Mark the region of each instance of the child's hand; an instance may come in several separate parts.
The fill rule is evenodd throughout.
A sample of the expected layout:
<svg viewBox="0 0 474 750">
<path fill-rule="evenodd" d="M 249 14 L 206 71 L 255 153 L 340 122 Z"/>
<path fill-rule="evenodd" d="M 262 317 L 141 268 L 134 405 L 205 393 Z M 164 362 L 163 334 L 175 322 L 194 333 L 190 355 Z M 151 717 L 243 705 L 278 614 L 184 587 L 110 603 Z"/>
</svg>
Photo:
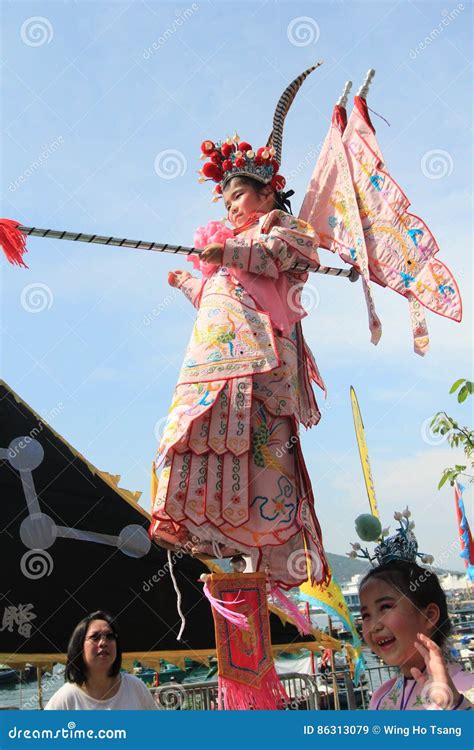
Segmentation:
<svg viewBox="0 0 474 750">
<path fill-rule="evenodd" d="M 215 265 L 220 265 L 222 261 L 224 245 L 223 244 L 217 243 L 211 243 L 204 248 L 200 255 L 201 260 L 207 263 Z"/>
<path fill-rule="evenodd" d="M 449 675 L 444 657 L 440 647 L 432 640 L 424 634 L 418 633 L 417 638 L 414 645 L 423 657 L 427 669 L 423 673 L 416 667 L 411 668 L 411 672 L 414 678 L 420 686 L 424 687 L 426 684 L 426 691 L 428 699 L 442 709 L 449 709 L 458 702 L 460 696 Z"/>
<path fill-rule="evenodd" d="M 172 271 L 168 273 L 168 284 L 173 287 L 178 287 L 192 275 L 189 272 L 181 270 L 175 270 L 177 271 Z"/>
</svg>

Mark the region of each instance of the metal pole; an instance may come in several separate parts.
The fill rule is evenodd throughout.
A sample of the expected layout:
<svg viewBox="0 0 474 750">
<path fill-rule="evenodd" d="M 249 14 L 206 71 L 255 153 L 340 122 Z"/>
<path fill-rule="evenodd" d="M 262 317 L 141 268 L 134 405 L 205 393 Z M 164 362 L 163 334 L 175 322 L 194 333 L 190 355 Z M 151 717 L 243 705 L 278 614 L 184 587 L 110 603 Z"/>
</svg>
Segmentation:
<svg viewBox="0 0 474 750">
<path fill-rule="evenodd" d="M 311 672 L 313 676 L 314 676 L 316 672 L 315 667 L 315 661 L 314 652 L 310 650 L 310 656 Z M 310 608 L 309 602 L 306 602 L 306 613 L 308 621 L 311 625 Z"/>
<path fill-rule="evenodd" d="M 344 671 L 344 679 L 348 702 L 348 707 L 347 705 L 348 710 L 355 710 L 357 706 L 356 707 L 356 702 L 354 689 L 352 680 L 350 674 L 346 671 Z"/>
<path fill-rule="evenodd" d="M 37 684 L 38 700 L 39 710 L 43 710 L 44 706 L 43 705 L 43 696 L 42 675 L 42 671 L 41 667 L 37 667 Z"/>
<path fill-rule="evenodd" d="M 65 231 L 24 226 L 20 225 L 17 229 L 24 234 L 30 236 L 96 244 L 132 249 L 151 250 L 149 251 L 186 255 L 194 254 L 199 255 L 202 250 L 193 247 L 120 238 Z M 315 267 L 308 263 L 295 263 L 290 270 L 302 273 L 307 272 L 313 272 L 325 275 L 346 277 L 352 282 L 357 280 L 359 275 L 355 267 L 350 270 L 320 265 Z"/>
<path fill-rule="evenodd" d="M 23 687 L 24 671 L 22 666 L 19 671 L 19 705 L 20 709 L 22 708 L 23 700 Z"/>
<path fill-rule="evenodd" d="M 334 651 L 331 649 L 330 661 L 331 665 L 332 679 L 334 695 L 334 706 L 335 710 L 340 710 L 340 703 L 337 682 L 335 671 L 335 666 Z M 331 618 L 328 614 L 328 624 L 329 636 L 333 638 L 332 623 Z"/>
</svg>

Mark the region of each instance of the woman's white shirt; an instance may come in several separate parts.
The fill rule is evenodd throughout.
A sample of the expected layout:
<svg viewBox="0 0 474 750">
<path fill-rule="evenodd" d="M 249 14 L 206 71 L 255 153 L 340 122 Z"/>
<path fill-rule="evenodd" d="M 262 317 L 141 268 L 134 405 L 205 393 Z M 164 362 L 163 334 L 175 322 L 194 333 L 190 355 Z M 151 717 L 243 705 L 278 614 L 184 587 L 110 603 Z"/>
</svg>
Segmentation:
<svg viewBox="0 0 474 750">
<path fill-rule="evenodd" d="M 157 710 L 157 707 L 149 690 L 140 679 L 127 673 L 121 673 L 121 680 L 118 692 L 109 699 L 101 700 L 93 698 L 86 693 L 75 683 L 66 683 L 53 695 L 46 705 L 45 710 Z"/>
</svg>

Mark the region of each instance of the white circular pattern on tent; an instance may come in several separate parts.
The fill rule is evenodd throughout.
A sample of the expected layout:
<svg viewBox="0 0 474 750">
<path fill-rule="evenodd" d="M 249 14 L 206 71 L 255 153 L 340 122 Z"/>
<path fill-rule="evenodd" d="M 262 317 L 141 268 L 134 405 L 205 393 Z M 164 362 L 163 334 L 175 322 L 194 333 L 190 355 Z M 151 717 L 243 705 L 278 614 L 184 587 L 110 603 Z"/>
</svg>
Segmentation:
<svg viewBox="0 0 474 750">
<path fill-rule="evenodd" d="M 20 538 L 24 545 L 30 549 L 43 550 L 47 549 L 53 545 L 57 536 L 57 526 L 51 517 L 42 513 L 33 513 L 23 520 L 20 526 Z"/>
<path fill-rule="evenodd" d="M 145 556 L 149 552 L 151 545 L 151 541 L 147 533 L 143 527 L 137 524 L 132 524 L 123 528 L 118 538 L 117 546 L 123 553 L 131 557 L 137 558 Z"/>
<path fill-rule="evenodd" d="M 44 450 L 41 444 L 35 439 L 28 436 L 22 436 L 14 439 L 10 444 L 8 448 L 8 460 L 12 467 L 18 471 L 31 471 L 35 469 L 42 463 L 44 456 Z"/>
</svg>

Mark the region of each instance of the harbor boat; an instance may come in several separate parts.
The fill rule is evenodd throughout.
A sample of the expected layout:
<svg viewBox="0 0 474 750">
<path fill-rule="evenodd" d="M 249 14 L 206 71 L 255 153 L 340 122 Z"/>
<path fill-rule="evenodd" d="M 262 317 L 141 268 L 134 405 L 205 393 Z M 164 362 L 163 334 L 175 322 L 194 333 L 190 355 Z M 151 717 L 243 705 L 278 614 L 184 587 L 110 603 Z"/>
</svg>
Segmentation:
<svg viewBox="0 0 474 750">
<path fill-rule="evenodd" d="M 22 670 L 16 670 L 4 664 L 0 664 L 0 686 L 7 685 L 16 685 L 20 683 L 25 683 L 33 681 L 37 679 L 36 667 L 28 663 Z"/>
<path fill-rule="evenodd" d="M 0 685 L 18 684 L 19 680 L 19 677 L 16 671 L 6 665 L 0 664 Z"/>
</svg>

